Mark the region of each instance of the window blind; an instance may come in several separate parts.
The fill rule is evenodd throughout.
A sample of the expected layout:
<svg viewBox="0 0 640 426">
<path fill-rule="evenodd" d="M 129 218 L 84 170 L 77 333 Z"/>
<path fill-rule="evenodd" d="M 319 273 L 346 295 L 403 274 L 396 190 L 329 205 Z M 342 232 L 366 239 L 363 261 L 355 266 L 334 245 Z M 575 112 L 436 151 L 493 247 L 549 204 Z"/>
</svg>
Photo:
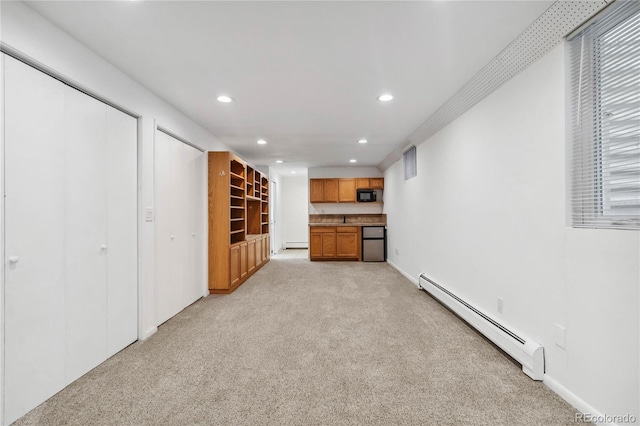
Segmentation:
<svg viewBox="0 0 640 426">
<path fill-rule="evenodd" d="M 573 227 L 632 229 L 640 229 L 640 1 L 617 1 L 601 18 L 597 19 L 569 42 L 570 127 L 572 132 L 571 143 L 571 219 Z"/>
</svg>

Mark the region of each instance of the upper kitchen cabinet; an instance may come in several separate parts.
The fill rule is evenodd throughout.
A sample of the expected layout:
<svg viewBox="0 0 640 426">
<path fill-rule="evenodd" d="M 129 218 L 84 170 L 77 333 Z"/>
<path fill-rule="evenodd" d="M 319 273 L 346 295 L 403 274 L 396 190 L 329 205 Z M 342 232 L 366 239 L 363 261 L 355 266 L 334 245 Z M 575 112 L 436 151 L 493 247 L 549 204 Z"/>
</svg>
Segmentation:
<svg viewBox="0 0 640 426">
<path fill-rule="evenodd" d="M 370 178 L 356 178 L 356 189 L 371 189 Z"/>
<path fill-rule="evenodd" d="M 339 202 L 356 202 L 356 180 L 353 178 L 339 178 Z"/>
<path fill-rule="evenodd" d="M 369 189 L 380 190 L 384 189 L 384 177 L 375 177 L 373 178 L 310 178 L 309 183 L 310 203 L 357 203 L 357 189 Z M 378 198 L 381 203 L 381 193 L 378 193 Z"/>
<path fill-rule="evenodd" d="M 339 202 L 339 179 L 335 178 L 328 179 L 324 179 L 324 202 Z"/>
<path fill-rule="evenodd" d="M 324 179 L 310 179 L 310 188 L 309 186 L 310 202 L 313 203 L 319 203 L 324 202 Z"/>
<path fill-rule="evenodd" d="M 384 189 L 384 178 L 382 177 L 377 177 L 375 178 L 370 178 L 370 188 L 373 189 Z"/>
</svg>

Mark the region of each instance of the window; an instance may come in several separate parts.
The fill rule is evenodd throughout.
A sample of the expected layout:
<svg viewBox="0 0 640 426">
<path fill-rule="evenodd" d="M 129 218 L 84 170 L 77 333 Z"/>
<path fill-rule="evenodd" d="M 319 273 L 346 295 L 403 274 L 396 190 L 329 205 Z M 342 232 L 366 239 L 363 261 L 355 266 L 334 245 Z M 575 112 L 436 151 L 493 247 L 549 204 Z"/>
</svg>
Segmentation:
<svg viewBox="0 0 640 426">
<path fill-rule="evenodd" d="M 403 153 L 405 176 L 405 180 L 408 180 L 416 176 L 417 176 L 417 168 L 416 147 L 412 146 Z"/>
<path fill-rule="evenodd" d="M 571 144 L 571 219 L 573 227 L 598 228 L 640 229 L 640 1 L 621 1 L 610 6 L 604 15 L 592 23 L 569 42 L 570 112 Z"/>
</svg>

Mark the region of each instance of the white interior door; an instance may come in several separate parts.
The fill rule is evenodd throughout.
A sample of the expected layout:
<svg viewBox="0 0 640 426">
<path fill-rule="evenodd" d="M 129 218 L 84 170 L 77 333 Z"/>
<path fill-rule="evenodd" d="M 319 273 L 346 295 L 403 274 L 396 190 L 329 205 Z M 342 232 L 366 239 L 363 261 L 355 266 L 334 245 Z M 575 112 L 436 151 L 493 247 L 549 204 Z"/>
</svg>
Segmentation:
<svg viewBox="0 0 640 426">
<path fill-rule="evenodd" d="M 201 257 L 202 251 L 201 247 L 202 241 L 202 214 L 203 210 L 202 199 L 202 186 L 203 152 L 183 143 L 186 172 L 186 192 L 187 196 L 184 210 L 185 220 L 188 226 L 185 230 L 187 242 L 186 247 L 185 268 L 184 305 L 187 306 L 203 296 L 202 261 Z"/>
<path fill-rule="evenodd" d="M 157 130 L 155 136 L 154 161 L 154 181 L 155 189 L 154 193 L 155 215 L 155 289 L 156 323 L 161 324 L 171 317 L 173 300 L 171 284 L 172 283 L 171 272 L 172 268 L 171 261 L 172 234 L 171 223 L 171 181 L 173 173 L 173 164 L 171 157 L 169 136 Z"/>
<path fill-rule="evenodd" d="M 4 389 L 5 423 L 9 424 L 65 386 L 65 224 L 64 215 L 65 161 L 63 108 L 64 104 L 63 84 L 9 57 L 5 57 L 5 90 L 5 224 L 5 330 L 5 372 Z"/>
<path fill-rule="evenodd" d="M 10 57 L 5 57 L 4 121 L 5 125 L 5 258 L 4 389 L 4 423 L 11 423 L 119 350 L 135 339 L 137 327 L 136 162 L 136 124 L 134 119 Z"/>
<path fill-rule="evenodd" d="M 156 260 L 156 320 L 158 324 L 163 323 L 202 296 L 205 286 L 204 264 L 205 258 L 203 243 L 205 222 L 203 191 L 204 168 L 203 153 L 172 137 L 161 131 L 156 131 L 155 162 Z"/>
<path fill-rule="evenodd" d="M 111 107 L 107 106 L 107 202 L 108 255 L 107 260 L 107 358 L 137 340 L 137 218 L 137 120 Z"/>
<path fill-rule="evenodd" d="M 71 88 L 65 87 L 66 162 L 65 167 L 65 220 L 66 302 L 67 382 L 73 381 L 106 359 L 107 325 L 107 192 L 106 105 Z"/>
</svg>

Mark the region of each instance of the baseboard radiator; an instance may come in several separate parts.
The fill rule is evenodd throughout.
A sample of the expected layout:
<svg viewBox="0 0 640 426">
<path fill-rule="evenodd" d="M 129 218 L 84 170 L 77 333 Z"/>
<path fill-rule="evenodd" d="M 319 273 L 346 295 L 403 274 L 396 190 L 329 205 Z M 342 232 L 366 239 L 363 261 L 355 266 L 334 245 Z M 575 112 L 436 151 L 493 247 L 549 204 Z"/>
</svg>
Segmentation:
<svg viewBox="0 0 640 426">
<path fill-rule="evenodd" d="M 522 365 L 523 372 L 535 380 L 542 380 L 544 373 L 544 349 L 541 345 L 526 337 L 517 334 L 451 292 L 444 287 L 434 282 L 423 274 L 421 274 L 418 281 L 419 287 L 429 293 L 512 357 Z"/>
<path fill-rule="evenodd" d="M 307 249 L 308 247 L 308 242 L 284 242 L 283 244 L 283 248 L 286 249 Z"/>
</svg>

